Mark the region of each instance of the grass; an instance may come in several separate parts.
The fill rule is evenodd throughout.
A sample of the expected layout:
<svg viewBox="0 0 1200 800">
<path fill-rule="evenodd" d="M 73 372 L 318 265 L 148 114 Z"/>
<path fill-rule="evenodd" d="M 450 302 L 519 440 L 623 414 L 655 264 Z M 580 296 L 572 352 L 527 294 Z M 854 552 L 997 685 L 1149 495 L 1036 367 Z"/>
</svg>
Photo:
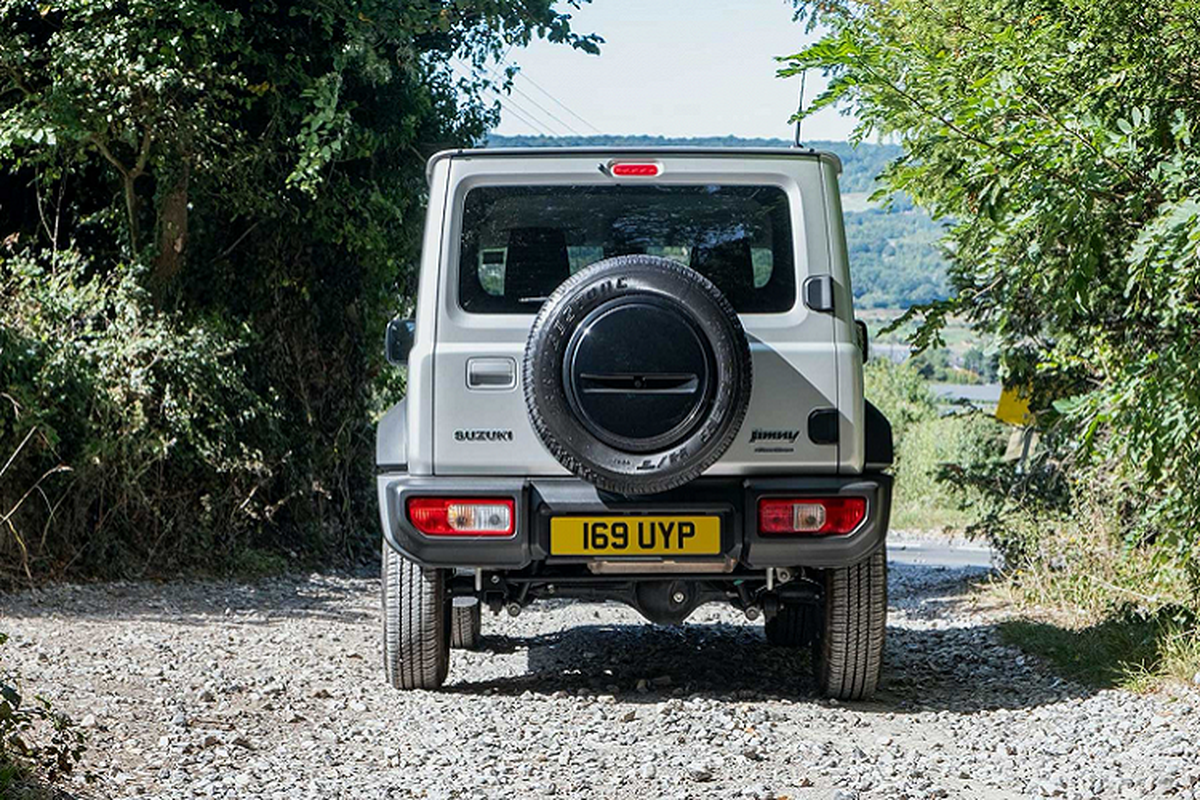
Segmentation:
<svg viewBox="0 0 1200 800">
<path fill-rule="evenodd" d="M 909 531 L 932 531 L 954 534 L 961 532 L 974 521 L 974 514 L 968 509 L 961 508 L 949 498 L 929 504 L 918 494 L 907 494 L 902 486 L 898 485 L 895 491 L 889 527 L 894 530 Z"/>
<path fill-rule="evenodd" d="M 52 791 L 42 783 L 31 780 L 26 770 L 9 760 L 4 753 L 0 751 L 0 798 L 7 800 L 49 800 L 53 795 Z"/>
<path fill-rule="evenodd" d="M 248 547 L 238 551 L 232 556 L 229 571 L 235 576 L 243 580 L 252 580 L 284 573 L 292 566 L 286 557 L 278 553 L 258 548 Z"/>
<path fill-rule="evenodd" d="M 1063 677 L 1093 688 L 1122 688 L 1143 692 L 1158 689 L 1164 682 L 1190 682 L 1200 671 L 1200 630 L 1181 625 L 1160 614 L 1146 618 L 1111 617 L 1094 624 L 1078 628 L 1067 625 L 1029 619 L 1015 620 L 1003 623 L 999 629 L 1003 640 L 1045 660 Z"/>
<path fill-rule="evenodd" d="M 1092 688 L 1122 688 L 1140 692 L 1156 691 L 1173 683 L 1192 684 L 1200 673 L 1200 609 L 1186 572 L 1171 567 L 1152 546 L 1129 548 L 1111 533 L 1111 522 L 1082 515 L 1067 519 L 1013 518 L 1011 535 L 1025 535 L 1035 544 L 1026 548 L 1025 563 L 992 585 L 993 599 L 1016 608 L 1021 618 L 1002 623 L 999 630 L 1004 641 L 1047 661 L 1058 674 Z"/>
<path fill-rule="evenodd" d="M 978 520 L 979 512 L 969 504 L 961 494 L 936 478 L 942 464 L 968 462 L 1003 454 L 1006 428 L 983 414 L 957 414 L 921 419 L 909 424 L 897 439 L 896 485 L 892 513 L 892 527 L 900 529 L 961 531 Z"/>
</svg>

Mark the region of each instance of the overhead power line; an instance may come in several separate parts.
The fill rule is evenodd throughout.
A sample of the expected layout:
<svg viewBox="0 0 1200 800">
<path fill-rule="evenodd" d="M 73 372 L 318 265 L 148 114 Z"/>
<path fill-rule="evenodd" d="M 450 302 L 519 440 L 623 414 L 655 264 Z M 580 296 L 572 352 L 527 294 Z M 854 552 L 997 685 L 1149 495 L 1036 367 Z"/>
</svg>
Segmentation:
<svg viewBox="0 0 1200 800">
<path fill-rule="evenodd" d="M 597 134 L 603 135 L 598 128 L 568 106 L 529 75 L 526 71 L 507 62 L 507 57 L 512 47 L 493 65 L 488 74 L 494 84 L 498 83 L 497 78 L 502 70 L 514 69 L 514 79 L 510 85 L 511 91 L 515 92 L 529 104 L 539 110 L 544 117 L 515 102 L 511 94 L 505 95 L 494 89 L 493 93 L 498 95 L 510 105 L 522 110 L 525 116 L 535 118 L 543 128 L 553 129 L 544 116 L 557 123 L 562 128 L 579 137 L 586 136 L 571 124 L 545 106 L 515 83 L 517 78 L 522 78 L 532 87 L 584 126 Z M 466 70 L 473 73 L 473 69 L 459 59 L 454 59 Z M 553 132 L 549 135 L 559 135 Z"/>
<path fill-rule="evenodd" d="M 563 127 L 577 136 L 584 136 L 560 118 L 540 104 L 535 99 L 518 87 L 514 83 L 511 88 L 552 119 L 559 123 Z"/>
<path fill-rule="evenodd" d="M 494 96 L 500 103 L 504 111 L 517 119 L 538 134 L 552 137 L 560 135 L 551 125 L 537 115 L 518 103 L 510 96 L 505 96 L 492 85 L 485 83 L 484 88 Z M 454 63 L 450 63 L 451 69 L 461 76 L 470 80 L 474 79 L 472 68 L 456 58 Z M 455 63 L 459 64 L 455 70 Z"/>
<path fill-rule="evenodd" d="M 517 75 L 523 78 L 539 91 L 581 123 L 592 130 L 597 134 L 601 134 L 600 130 L 567 106 L 539 84 L 532 79 L 528 74 L 523 71 L 519 71 Z"/>
<path fill-rule="evenodd" d="M 538 134 L 553 137 L 559 135 L 547 128 L 531 120 L 526 118 L 511 105 L 506 103 L 504 99 L 497 96 L 504 111 L 517 119 L 526 125 Z"/>
</svg>

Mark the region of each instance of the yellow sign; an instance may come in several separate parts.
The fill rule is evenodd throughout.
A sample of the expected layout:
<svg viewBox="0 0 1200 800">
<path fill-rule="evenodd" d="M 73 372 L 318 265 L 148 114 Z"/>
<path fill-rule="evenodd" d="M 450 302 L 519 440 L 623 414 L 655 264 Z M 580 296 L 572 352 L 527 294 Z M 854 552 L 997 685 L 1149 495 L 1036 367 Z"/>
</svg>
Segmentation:
<svg viewBox="0 0 1200 800">
<path fill-rule="evenodd" d="M 611 517 L 557 517 L 551 520 L 551 554 L 576 556 L 717 555 L 721 550 L 721 529 L 720 518 L 716 516 L 642 516 L 630 515 Z"/>
<path fill-rule="evenodd" d="M 1030 412 L 1030 402 L 1031 388 L 1027 386 L 1018 387 L 1004 386 L 995 413 L 995 417 L 1002 422 L 1015 425 L 1024 426 L 1032 424 L 1034 418 Z"/>
</svg>

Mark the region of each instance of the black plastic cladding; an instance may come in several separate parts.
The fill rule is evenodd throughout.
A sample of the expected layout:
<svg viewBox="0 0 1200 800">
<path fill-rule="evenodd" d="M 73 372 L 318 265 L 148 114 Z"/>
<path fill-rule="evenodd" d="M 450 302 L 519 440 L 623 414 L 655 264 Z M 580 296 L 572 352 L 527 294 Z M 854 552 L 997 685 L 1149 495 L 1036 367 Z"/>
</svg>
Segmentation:
<svg viewBox="0 0 1200 800">
<path fill-rule="evenodd" d="M 705 477 L 663 494 L 629 498 L 608 494 L 583 481 L 574 478 L 512 479 L 417 477 L 397 474 L 387 487 L 384 531 L 390 546 L 422 566 L 521 570 L 532 562 L 564 563 L 581 559 L 549 559 L 549 516 L 553 514 L 609 514 L 629 512 L 664 514 L 715 513 L 723 515 L 723 553 L 749 568 L 806 566 L 820 568 L 854 565 L 884 544 L 890 513 L 892 477 L 875 473 L 848 477 L 802 477 L 747 479 Z M 453 496 L 514 498 L 517 529 L 512 537 L 425 537 L 408 523 L 404 510 L 407 496 Z M 846 536 L 763 536 L 757 532 L 757 502 L 764 497 L 862 496 L 867 499 L 867 517 L 855 532 Z"/>
<path fill-rule="evenodd" d="M 633 452 L 649 452 L 669 447 L 689 435 L 710 401 L 714 355 L 710 344 L 677 304 L 664 298 L 645 296 L 633 302 L 617 299 L 598 306 L 579 323 L 564 353 L 563 380 L 569 403 L 585 426 L 598 438 L 615 447 Z"/>
</svg>

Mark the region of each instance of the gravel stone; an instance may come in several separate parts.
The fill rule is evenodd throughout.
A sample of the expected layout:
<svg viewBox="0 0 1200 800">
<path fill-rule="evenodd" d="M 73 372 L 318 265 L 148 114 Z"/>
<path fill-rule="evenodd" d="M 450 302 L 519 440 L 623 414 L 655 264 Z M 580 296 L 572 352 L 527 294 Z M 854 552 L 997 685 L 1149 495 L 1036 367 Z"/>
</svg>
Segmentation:
<svg viewBox="0 0 1200 800">
<path fill-rule="evenodd" d="M 1074 686 L 999 640 L 995 625 L 1006 611 L 974 605 L 970 587 L 982 571 L 894 563 L 888 588 L 891 607 L 882 690 L 870 704 L 821 701 L 810 675 L 809 653 L 768 647 L 758 623 L 719 605 L 704 606 L 682 627 L 655 627 L 620 605 L 536 603 L 518 617 L 485 615 L 482 649 L 454 652 L 446 688 L 438 692 L 395 692 L 385 685 L 379 665 L 378 580 L 372 575 L 320 574 L 272 578 L 252 584 L 201 581 L 57 586 L 0 597 L 0 629 L 12 635 L 5 657 L 28 685 L 88 727 L 89 747 L 83 767 L 98 779 L 68 786 L 82 800 L 149 798 L 154 800 L 498 798 L 548 796 L 597 800 L 631 797 L 927 800 L 931 798 L 1200 798 L 1200 689 L 1184 685 L 1147 696 Z"/>
</svg>

